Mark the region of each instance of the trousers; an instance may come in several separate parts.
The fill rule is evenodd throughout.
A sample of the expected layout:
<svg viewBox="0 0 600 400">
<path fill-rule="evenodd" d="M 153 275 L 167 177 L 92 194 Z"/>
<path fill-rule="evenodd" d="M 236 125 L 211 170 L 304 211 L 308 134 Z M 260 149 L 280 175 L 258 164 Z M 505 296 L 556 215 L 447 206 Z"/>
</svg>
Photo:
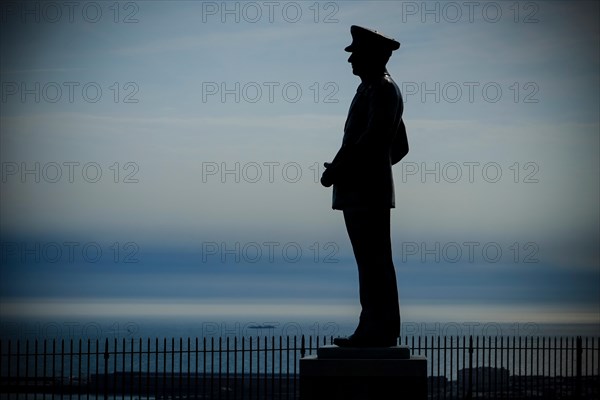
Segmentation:
<svg viewBox="0 0 600 400">
<path fill-rule="evenodd" d="M 359 288 L 359 294 L 361 309 L 359 324 L 354 334 L 358 336 L 396 338 L 400 333 L 400 316 L 397 284 L 394 263 L 393 265 L 390 225 L 390 208 L 360 208 L 348 208 L 343 210 L 344 219 L 347 231 L 353 250 L 358 268 Z"/>
</svg>

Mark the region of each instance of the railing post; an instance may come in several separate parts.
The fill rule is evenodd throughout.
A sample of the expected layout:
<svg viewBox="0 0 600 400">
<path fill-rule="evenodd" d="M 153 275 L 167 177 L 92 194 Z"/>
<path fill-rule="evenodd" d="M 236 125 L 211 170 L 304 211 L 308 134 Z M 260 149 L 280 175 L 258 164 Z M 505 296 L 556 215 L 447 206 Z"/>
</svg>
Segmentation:
<svg viewBox="0 0 600 400">
<path fill-rule="evenodd" d="M 103 390 L 104 394 L 104 398 L 107 399 L 108 397 L 108 368 L 109 360 L 108 339 L 107 337 L 105 341 L 104 362 L 104 386 Z"/>
<path fill-rule="evenodd" d="M 581 388 L 582 378 L 582 355 L 583 351 L 582 346 L 582 337 L 578 336 L 576 340 L 576 399 L 581 399 L 582 392 Z"/>
<path fill-rule="evenodd" d="M 473 349 L 473 339 L 472 334 L 469 339 L 469 369 L 468 390 L 467 397 L 468 399 L 472 398 L 473 384 Z"/>
</svg>

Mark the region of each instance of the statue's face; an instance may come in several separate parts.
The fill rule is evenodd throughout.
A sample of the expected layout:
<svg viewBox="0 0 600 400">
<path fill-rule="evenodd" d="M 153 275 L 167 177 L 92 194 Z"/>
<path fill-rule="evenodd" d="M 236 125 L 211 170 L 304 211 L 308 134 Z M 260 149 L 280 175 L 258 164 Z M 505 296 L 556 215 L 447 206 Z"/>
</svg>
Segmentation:
<svg viewBox="0 0 600 400">
<path fill-rule="evenodd" d="M 379 72 L 385 68 L 385 62 L 381 60 L 381 55 L 375 52 L 371 52 L 367 50 L 354 50 L 348 59 L 348 61 L 352 66 L 353 74 L 362 77 L 367 76 L 371 74 Z"/>
<path fill-rule="evenodd" d="M 353 51 L 348 59 L 348 62 L 351 63 L 352 67 L 353 74 L 359 76 L 363 76 L 367 74 L 369 70 L 369 60 L 366 53 L 361 51 Z"/>
</svg>

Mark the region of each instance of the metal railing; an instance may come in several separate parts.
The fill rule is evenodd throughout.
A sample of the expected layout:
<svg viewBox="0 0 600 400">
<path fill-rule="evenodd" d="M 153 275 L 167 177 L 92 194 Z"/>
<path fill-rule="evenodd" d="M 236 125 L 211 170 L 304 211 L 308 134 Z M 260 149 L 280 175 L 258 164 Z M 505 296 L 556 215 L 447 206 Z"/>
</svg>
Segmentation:
<svg viewBox="0 0 600 400">
<path fill-rule="evenodd" d="M 299 359 L 314 353 L 319 347 L 331 343 L 332 337 L 272 337 L 245 337 L 88 340 L 0 340 L 0 394 L 14 398 L 43 394 L 50 397 L 91 398 L 103 397 L 128 398 L 264 399 L 297 399 L 299 390 Z M 453 337 L 404 337 L 401 344 L 410 346 L 412 354 L 425 355 L 428 359 L 428 398 L 439 399 L 486 398 L 514 399 L 529 398 L 560 399 L 599 399 L 600 339 L 576 337 Z"/>
</svg>

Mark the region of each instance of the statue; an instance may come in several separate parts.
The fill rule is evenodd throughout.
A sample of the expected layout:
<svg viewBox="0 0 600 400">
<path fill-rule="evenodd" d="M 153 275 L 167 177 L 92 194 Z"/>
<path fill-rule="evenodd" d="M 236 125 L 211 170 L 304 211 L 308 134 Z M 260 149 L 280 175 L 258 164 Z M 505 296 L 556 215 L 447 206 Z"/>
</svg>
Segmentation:
<svg viewBox="0 0 600 400">
<path fill-rule="evenodd" d="M 386 65 L 393 51 L 400 47 L 400 43 L 373 30 L 357 26 L 351 26 L 352 43 L 344 49 L 351 53 L 348 61 L 352 66 L 353 74 L 359 76 L 361 81 L 350 107 L 344 129 L 344 134 L 341 147 L 331 163 L 326 163 L 320 182 L 326 187 L 333 186 L 333 209 L 342 210 L 348 235 L 351 242 L 358 269 L 361 312 L 358 326 L 352 336 L 334 339 L 334 344 L 341 347 L 386 347 L 395 346 L 400 333 L 400 317 L 397 284 L 392 256 L 390 229 L 390 210 L 395 207 L 395 200 L 392 167 L 408 153 L 408 143 L 404 124 L 402 119 L 403 107 L 401 92 L 386 69 Z"/>
</svg>

